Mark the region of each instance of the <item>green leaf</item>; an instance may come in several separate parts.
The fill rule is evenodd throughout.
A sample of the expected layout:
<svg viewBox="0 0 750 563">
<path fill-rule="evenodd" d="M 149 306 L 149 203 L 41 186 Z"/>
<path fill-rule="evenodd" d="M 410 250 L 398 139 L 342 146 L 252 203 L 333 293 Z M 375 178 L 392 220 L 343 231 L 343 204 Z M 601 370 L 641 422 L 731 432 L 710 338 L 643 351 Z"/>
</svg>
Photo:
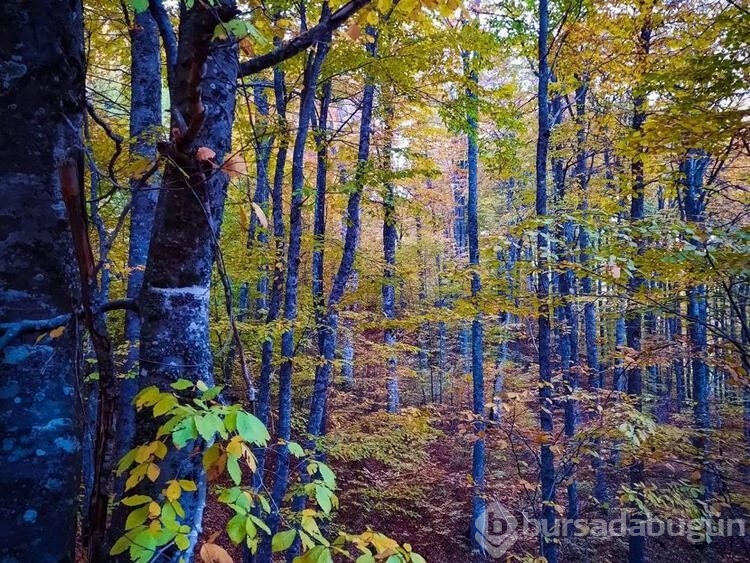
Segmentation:
<svg viewBox="0 0 750 563">
<path fill-rule="evenodd" d="M 145 504 L 151 502 L 152 498 L 146 495 L 133 495 L 123 498 L 121 501 L 122 504 L 126 506 L 137 506 Z"/>
<path fill-rule="evenodd" d="M 227 532 L 230 538 L 235 544 L 239 544 L 246 537 L 246 526 L 245 522 L 247 518 L 241 514 L 237 514 L 228 521 L 227 528 Z"/>
<path fill-rule="evenodd" d="M 227 469 L 234 483 L 238 486 L 241 482 L 242 476 L 239 464 L 237 458 L 231 456 L 227 456 Z"/>
<path fill-rule="evenodd" d="M 185 379 L 179 379 L 170 385 L 174 390 L 185 390 L 193 387 L 194 385 L 192 381 Z"/>
<path fill-rule="evenodd" d="M 331 498 L 332 492 L 326 487 L 319 485 L 315 487 L 315 497 L 318 504 L 325 514 L 329 514 L 332 508 Z"/>
<path fill-rule="evenodd" d="M 126 520 L 125 527 L 126 530 L 130 530 L 144 523 L 148 517 L 149 513 L 149 507 L 150 506 L 146 505 L 133 511 L 129 514 Z"/>
<path fill-rule="evenodd" d="M 149 0 L 129 0 L 130 6 L 132 7 L 136 14 L 138 14 L 148 10 L 149 6 Z"/>
<path fill-rule="evenodd" d="M 291 546 L 296 536 L 296 530 L 292 529 L 276 533 L 272 539 L 272 550 L 274 553 L 286 550 Z"/>
<path fill-rule="evenodd" d="M 251 514 L 249 514 L 249 519 L 253 521 L 257 526 L 258 527 L 262 529 L 266 534 L 270 534 L 271 532 L 270 528 L 267 526 L 265 522 L 259 518 Z"/>
<path fill-rule="evenodd" d="M 355 563 L 377 563 L 374 557 L 370 554 L 364 554 L 362 555 L 361 555 L 357 558 Z"/>
<path fill-rule="evenodd" d="M 270 513 L 271 510 L 270 505 L 267 499 L 262 495 L 258 495 L 258 500 L 259 500 L 264 512 L 269 513 Z"/>
<path fill-rule="evenodd" d="M 182 448 L 190 441 L 197 437 L 197 431 L 195 423 L 195 417 L 191 417 L 184 420 L 178 425 L 172 433 L 172 438 L 174 443 L 177 448 Z"/>
<path fill-rule="evenodd" d="M 260 420 L 252 414 L 243 411 L 239 411 L 237 415 L 236 425 L 237 431 L 246 441 L 260 445 L 266 445 L 270 436 L 266 428 Z"/>
<path fill-rule="evenodd" d="M 312 537 L 320 543 L 328 545 L 327 541 L 322 535 L 319 528 L 315 518 L 311 516 L 303 516 L 301 520 L 301 525 L 305 532 L 306 532 Z"/>
<path fill-rule="evenodd" d="M 204 440 L 208 441 L 212 440 L 214 436 L 218 429 L 215 427 L 214 422 L 207 414 L 203 416 L 197 416 L 194 418 L 196 427 L 199 433 Z"/>
<path fill-rule="evenodd" d="M 294 563 L 333 563 L 329 547 L 318 545 L 294 559 Z"/>
<path fill-rule="evenodd" d="M 109 553 L 111 555 L 117 555 L 126 551 L 129 547 L 131 543 L 130 539 L 125 536 L 121 536 L 115 543 L 112 547 Z"/>
<path fill-rule="evenodd" d="M 328 487 L 333 490 L 336 488 L 335 474 L 326 464 L 319 462 L 317 464 L 317 469 L 321 476 L 321 477 Z"/>
<path fill-rule="evenodd" d="M 301 445 L 295 442 L 289 441 L 286 444 L 290 454 L 291 454 L 298 458 L 304 458 L 305 454 L 304 450 Z"/>
<path fill-rule="evenodd" d="M 182 551 L 184 551 L 188 549 L 190 545 L 189 536 L 180 534 L 175 537 L 175 543 L 178 548 Z"/>
<path fill-rule="evenodd" d="M 115 473 L 119 476 L 133 463 L 138 448 L 135 448 L 126 453 L 119 462 Z"/>
<path fill-rule="evenodd" d="M 222 390 L 224 386 L 213 386 L 207 390 L 201 395 L 201 399 L 205 401 L 209 401 L 217 397 Z"/>
<path fill-rule="evenodd" d="M 412 552 L 411 554 L 410 552 L 411 561 L 414 563 L 427 563 L 425 559 L 420 555 L 418 553 Z"/>
</svg>

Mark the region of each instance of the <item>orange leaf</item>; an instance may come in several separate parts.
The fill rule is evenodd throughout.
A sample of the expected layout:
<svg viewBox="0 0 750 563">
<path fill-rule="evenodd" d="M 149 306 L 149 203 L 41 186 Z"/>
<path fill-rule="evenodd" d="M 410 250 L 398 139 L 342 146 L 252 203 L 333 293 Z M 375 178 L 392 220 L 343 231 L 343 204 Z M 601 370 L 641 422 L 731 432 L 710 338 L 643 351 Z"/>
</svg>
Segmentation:
<svg viewBox="0 0 750 563">
<path fill-rule="evenodd" d="M 352 40 L 357 40 L 361 35 L 361 29 L 358 24 L 355 22 L 348 27 L 347 33 Z"/>
<path fill-rule="evenodd" d="M 233 563 L 233 559 L 227 551 L 218 545 L 210 543 L 206 543 L 201 547 L 200 556 L 203 562 L 204 563 Z"/>
<path fill-rule="evenodd" d="M 199 161 L 206 161 L 214 158 L 216 155 L 215 151 L 207 147 L 199 147 L 196 152 L 196 159 Z"/>
<path fill-rule="evenodd" d="M 49 333 L 50 338 L 57 338 L 61 336 L 64 332 L 65 331 L 65 327 L 64 326 L 60 326 L 51 330 Z"/>
<path fill-rule="evenodd" d="M 222 168 L 231 180 L 239 176 L 244 176 L 248 174 L 248 169 L 245 161 L 239 154 L 235 154 L 226 160 L 222 167 Z"/>
</svg>

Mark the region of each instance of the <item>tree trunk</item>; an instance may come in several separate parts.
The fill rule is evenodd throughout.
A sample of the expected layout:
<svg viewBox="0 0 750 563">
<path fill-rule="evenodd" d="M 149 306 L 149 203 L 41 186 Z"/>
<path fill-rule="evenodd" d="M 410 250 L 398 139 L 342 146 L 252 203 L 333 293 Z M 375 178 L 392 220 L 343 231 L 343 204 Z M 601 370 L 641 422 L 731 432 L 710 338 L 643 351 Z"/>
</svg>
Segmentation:
<svg viewBox="0 0 750 563">
<path fill-rule="evenodd" d="M 131 154 L 138 158 L 152 160 L 156 159 L 156 129 L 161 126 L 161 103 L 162 89 L 159 32 L 156 21 L 149 10 L 135 15 L 134 24 L 130 31 L 131 49 L 131 97 L 130 120 Z M 136 180 L 131 181 L 131 199 L 127 289 L 126 294 L 128 298 L 136 299 L 141 291 L 158 195 L 157 178 L 152 177 L 144 182 Z M 116 459 L 122 458 L 135 444 L 135 411 L 133 400 L 138 389 L 137 366 L 139 352 L 140 320 L 137 312 L 129 310 L 125 313 L 124 337 L 128 343 L 128 354 L 122 370 L 125 374 L 124 378 L 118 378 Z M 110 546 L 122 532 L 124 520 L 112 522 L 110 533 L 115 535 L 106 541 Z M 115 478 L 114 492 L 115 498 L 121 498 L 124 491 L 124 478 Z"/>
<path fill-rule="evenodd" d="M 171 156 L 162 180 L 163 189 L 158 200 L 140 300 L 140 379 L 165 390 L 179 378 L 213 384 L 213 369 L 209 335 L 209 300 L 212 271 L 228 179 L 225 173 L 196 158 L 195 151 L 200 147 L 207 147 L 217 153 L 213 160 L 219 165 L 230 150 L 238 67 L 236 42 L 232 40 L 212 41 L 214 29 L 219 22 L 231 19 L 235 12 L 233 5 L 224 4 L 210 10 L 200 5 L 181 13 L 177 64 L 171 94 L 173 108 L 182 115 L 189 127 L 167 147 L 163 148 Z M 199 456 L 189 455 L 195 446 L 190 444 L 180 450 L 171 449 L 162 464 L 160 477 L 155 483 L 143 483 L 145 493 L 155 497 L 161 494 L 165 481 L 179 475 L 198 484 L 196 493 L 184 492 L 180 500 L 186 513 L 183 522 L 191 527 L 190 547 L 183 553 L 172 550 L 166 554 L 169 560 L 176 561 L 182 556 L 190 558 L 199 534 L 206 493 L 205 478 Z M 158 425 L 147 413 L 136 415 L 138 442 L 152 440 Z"/>
<path fill-rule="evenodd" d="M 701 472 L 702 497 L 705 501 L 710 498 L 714 487 L 715 475 L 707 458 L 709 449 L 709 438 L 708 433 L 711 425 L 709 407 L 709 368 L 705 361 L 707 350 L 707 338 L 708 306 L 705 285 L 689 286 L 687 292 L 688 305 L 687 328 L 690 345 L 690 355 L 693 378 L 692 383 L 694 405 L 694 417 L 696 429 L 699 433 L 695 443 L 700 455 L 703 468 Z M 683 190 L 683 206 L 686 221 L 696 226 L 696 230 L 700 230 L 705 220 L 705 203 L 706 193 L 703 187 L 703 178 L 709 162 L 709 157 L 700 151 L 689 150 L 681 165 L 681 179 Z M 691 240 L 691 244 L 699 247 L 701 243 L 697 240 Z"/>
<path fill-rule="evenodd" d="M 474 437 L 472 460 L 472 545 L 475 561 L 485 561 L 486 557 L 483 544 L 478 540 L 488 533 L 486 527 L 485 472 L 486 461 L 485 454 L 485 437 L 486 425 L 484 409 L 484 370 L 483 361 L 484 335 L 482 313 L 478 311 L 475 315 L 471 327 L 471 368 L 473 393 Z M 464 63 L 464 71 L 471 83 L 466 92 L 468 100 L 467 119 L 468 131 L 467 140 L 468 195 L 467 210 L 467 232 L 469 256 L 469 263 L 473 270 L 471 276 L 471 297 L 477 299 L 481 290 L 481 280 L 479 272 L 478 179 L 478 112 L 476 88 L 478 83 L 477 73 L 471 66 L 473 53 L 463 53 Z M 482 530 L 477 528 L 478 522 L 485 522 Z"/>
<path fill-rule="evenodd" d="M 552 446 L 553 419 L 552 414 L 552 373 L 550 359 L 550 331 L 549 282 L 547 256 L 549 251 L 548 229 L 545 223 L 541 223 L 538 228 L 537 244 L 538 256 L 538 272 L 537 296 L 539 301 L 538 318 L 538 355 L 539 371 L 540 427 L 544 440 L 540 447 L 541 459 L 540 474 L 542 505 L 542 528 L 541 542 L 542 554 L 549 563 L 557 563 L 557 545 L 551 535 L 555 527 L 555 470 Z M 538 59 L 539 63 L 538 82 L 538 132 L 536 158 L 536 193 L 535 208 L 538 219 L 544 222 L 547 214 L 547 168 L 550 134 L 550 122 L 548 92 L 550 76 L 548 61 L 549 9 L 547 0 L 539 0 Z"/>
<path fill-rule="evenodd" d="M 383 253 L 385 264 L 382 286 L 382 309 L 386 324 L 394 320 L 396 316 L 396 291 L 395 268 L 397 235 L 395 201 L 395 188 L 392 180 L 388 177 L 392 172 L 391 156 L 393 137 L 393 131 L 392 127 L 393 113 L 392 100 L 384 100 L 385 127 L 382 170 L 385 175 L 383 198 Z M 384 331 L 384 344 L 387 350 L 386 364 L 387 368 L 386 382 L 387 392 L 387 413 L 398 413 L 400 400 L 399 395 L 399 385 L 397 373 L 397 361 L 394 349 L 397 338 L 396 329 L 387 325 Z"/>
<path fill-rule="evenodd" d="M 277 436 L 279 440 L 289 441 L 291 437 L 292 387 L 293 360 L 295 353 L 293 324 L 297 317 L 298 281 L 302 236 L 302 212 L 304 181 L 304 152 L 314 106 L 317 83 L 323 61 L 328 51 L 328 41 L 316 43 L 315 50 L 308 55 L 305 69 L 303 91 L 301 96 L 298 129 L 293 150 L 292 165 L 292 199 L 290 208 L 289 235 L 285 292 L 284 297 L 284 319 L 289 325 L 282 335 L 281 352 L 283 359 L 279 374 L 279 412 Z M 278 529 L 280 522 L 279 508 L 283 501 L 288 485 L 290 471 L 289 449 L 283 444 L 278 448 L 276 474 L 272 492 L 272 510 L 267 523 L 272 533 L 263 537 L 256 558 L 260 563 L 264 563 L 271 560 L 271 537 Z"/>
<path fill-rule="evenodd" d="M 5 59 L 0 76 L 0 191 L 3 203 L 0 224 L 0 332 L 0 419 L 5 447 L 0 451 L 0 516 L 4 524 L 0 533 L 0 558 L 4 561 L 29 561 L 48 562 L 73 561 L 81 464 L 82 414 L 78 378 L 81 374 L 79 350 L 81 329 L 75 315 L 81 290 L 69 222 L 63 202 L 63 170 L 70 165 L 83 180 L 82 126 L 85 108 L 82 6 L 77 0 L 32 2 L 8 1 L 0 7 L 4 33 L 0 38 L 0 51 Z"/>
<path fill-rule="evenodd" d="M 640 145 L 641 141 L 638 136 L 638 144 L 631 166 L 633 189 L 630 208 L 630 221 L 635 224 L 644 219 L 645 191 L 643 149 Z M 626 341 L 629 348 L 640 352 L 642 332 L 642 317 L 640 311 L 632 310 L 626 314 Z M 634 107 L 631 125 L 632 132 L 636 135 L 640 135 L 646 119 L 645 105 L 646 101 L 645 94 L 639 86 L 634 95 Z M 637 400 L 638 407 L 642 409 L 642 369 L 636 366 L 627 370 L 627 393 Z M 629 534 L 629 563 L 642 563 L 645 559 L 645 535 Z M 650 48 L 651 30 L 648 21 L 642 24 L 638 41 L 638 53 L 640 57 L 647 57 Z M 643 461 L 635 461 L 630 468 L 630 486 L 634 488 L 640 486 L 643 481 Z M 644 281 L 641 274 L 637 273 L 630 278 L 628 286 L 629 296 L 632 297 L 636 295 Z M 639 255 L 644 252 L 644 242 L 639 235 L 636 241 Z M 642 520 L 645 516 L 639 511 L 634 511 L 633 520 Z"/>
</svg>

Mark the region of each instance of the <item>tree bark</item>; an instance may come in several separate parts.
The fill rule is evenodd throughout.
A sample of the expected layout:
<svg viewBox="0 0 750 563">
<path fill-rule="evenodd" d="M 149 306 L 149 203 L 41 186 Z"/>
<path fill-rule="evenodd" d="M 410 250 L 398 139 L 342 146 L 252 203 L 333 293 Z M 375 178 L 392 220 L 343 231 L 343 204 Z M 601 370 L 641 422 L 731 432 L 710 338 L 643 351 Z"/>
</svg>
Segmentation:
<svg viewBox="0 0 750 563">
<path fill-rule="evenodd" d="M 4 446 L 0 452 L 0 517 L 4 523 L 0 532 L 0 560 L 57 562 L 73 561 L 81 464 L 82 408 L 79 385 L 80 367 L 80 330 L 75 315 L 80 295 L 80 279 L 74 255 L 70 224 L 62 198 L 63 168 L 72 165 L 83 180 L 82 126 L 85 108 L 82 6 L 78 0 L 47 0 L 33 3 L 10 1 L 0 7 L 4 31 L 0 39 L 0 52 L 5 53 L 0 78 L 0 189 L 3 205 L 0 217 L 0 295 L 0 425 L 3 429 Z M 63 333 L 50 335 L 52 329 Z"/>
</svg>

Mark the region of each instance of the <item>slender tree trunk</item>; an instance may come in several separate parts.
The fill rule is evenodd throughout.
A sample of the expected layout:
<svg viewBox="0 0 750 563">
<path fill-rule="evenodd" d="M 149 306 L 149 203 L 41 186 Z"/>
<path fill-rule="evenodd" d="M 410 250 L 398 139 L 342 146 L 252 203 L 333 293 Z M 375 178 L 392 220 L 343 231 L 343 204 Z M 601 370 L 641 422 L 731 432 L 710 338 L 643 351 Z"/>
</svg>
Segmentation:
<svg viewBox="0 0 750 563">
<path fill-rule="evenodd" d="M 423 392 L 429 381 L 430 392 L 429 399 L 430 403 L 435 403 L 436 395 L 435 383 L 429 360 L 431 337 L 430 323 L 426 322 L 421 324 L 418 330 L 417 341 L 418 346 L 417 359 L 417 369 L 421 380 Z M 418 248 L 418 273 L 419 285 L 418 300 L 420 311 L 423 311 L 427 298 L 427 280 L 426 257 L 424 246 L 422 221 L 421 217 L 417 214 L 415 221 L 416 236 Z M 425 403 L 427 402 L 425 395 Z"/>
<path fill-rule="evenodd" d="M 688 308 L 687 315 L 687 328 L 690 344 L 690 354 L 693 378 L 692 383 L 694 405 L 694 417 L 696 428 L 699 434 L 694 443 L 702 459 L 701 481 L 704 501 L 710 499 L 714 488 L 715 474 L 708 459 L 709 443 L 708 433 L 711 426 L 709 406 L 710 391 L 708 366 L 705 361 L 707 350 L 707 335 L 708 313 L 707 290 L 705 285 L 688 286 L 687 293 Z M 700 151 L 690 150 L 683 160 L 681 167 L 681 180 L 683 187 L 683 207 L 685 214 L 685 220 L 700 229 L 705 220 L 705 203 L 706 193 L 703 187 L 703 179 L 709 160 L 708 156 Z M 699 246 L 699 241 L 693 239 L 692 244 Z"/>
<path fill-rule="evenodd" d="M 253 202 L 260 207 L 267 216 L 270 191 L 269 166 L 274 140 L 274 136 L 269 133 L 268 128 L 269 105 L 266 93 L 266 83 L 262 81 L 256 81 L 253 85 L 253 99 L 258 115 L 255 125 L 256 177 L 256 188 L 253 197 Z M 269 282 L 268 269 L 265 265 L 257 283 L 257 296 L 255 300 L 256 319 L 263 318 L 268 312 Z M 267 247 L 269 240 L 268 232 L 265 228 L 261 228 L 260 221 L 256 213 L 253 213 L 250 220 L 248 238 L 248 248 L 252 246 L 253 242 L 257 242 L 263 248 Z"/>
<path fill-rule="evenodd" d="M 575 279 L 572 269 L 564 265 L 561 272 L 557 275 L 557 288 L 562 302 L 556 311 L 558 322 L 558 345 L 561 363 L 561 369 L 565 386 L 564 428 L 567 439 L 571 440 L 575 434 L 578 424 L 578 403 L 572 396 L 578 386 L 578 317 L 573 305 Z M 558 226 L 556 253 L 559 261 L 565 264 L 573 260 L 572 252 L 574 229 L 573 221 L 567 220 Z M 578 498 L 578 485 L 574 475 L 576 465 L 568 461 L 564 469 L 567 479 L 567 494 L 568 500 L 567 515 L 569 519 L 574 520 L 578 518 L 579 503 Z M 555 156 L 552 160 L 553 179 L 556 199 L 559 205 L 564 205 L 566 186 L 565 172 L 562 159 Z M 562 123 L 562 98 L 558 95 L 553 98 L 552 109 L 556 125 Z"/>
<path fill-rule="evenodd" d="M 280 130 L 277 136 L 279 140 L 276 156 L 273 185 L 271 197 L 274 249 L 275 256 L 272 281 L 268 297 L 268 309 L 265 320 L 267 325 L 276 322 L 280 314 L 284 293 L 285 253 L 285 228 L 283 216 L 283 191 L 286 162 L 289 144 L 288 127 L 286 116 L 287 105 L 285 75 L 280 66 L 273 68 L 274 84 L 274 94 L 278 125 Z M 267 427 L 269 422 L 271 395 L 271 379 L 273 368 L 274 342 L 270 337 L 262 342 L 261 355 L 261 365 L 259 373 L 259 391 L 255 414 Z M 256 460 L 256 470 L 253 476 L 253 485 L 256 490 L 262 489 L 264 483 L 265 465 L 267 454 L 267 448 L 257 448 L 254 453 Z M 262 557 L 269 558 L 268 552 L 270 548 L 270 538 L 263 535 L 257 555 L 253 556 L 247 548 L 243 548 L 243 561 L 263 561 Z"/>
<path fill-rule="evenodd" d="M 496 373 L 493 385 L 493 406 L 492 417 L 494 422 L 500 422 L 502 415 L 502 401 L 501 396 L 504 386 L 504 372 L 508 359 L 510 335 L 508 331 L 512 315 L 506 310 L 502 310 L 499 316 L 499 323 L 502 330 L 501 341 L 497 351 L 495 367 Z M 499 273 L 504 274 L 506 285 L 506 297 L 510 303 L 516 294 L 513 273 L 518 261 L 520 250 L 519 241 L 511 234 L 507 234 L 507 240 L 508 246 L 507 251 L 498 251 L 498 261 L 504 264 Z M 515 181 L 512 179 L 507 182 L 505 193 L 506 201 L 508 209 L 512 209 Z"/>
<path fill-rule="evenodd" d="M 275 322 L 278 318 L 281 308 L 284 290 L 285 227 L 283 217 L 283 191 L 286 163 L 289 143 L 288 126 L 286 119 L 286 88 L 284 71 L 279 67 L 274 67 L 274 88 L 275 104 L 280 131 L 278 135 L 279 141 L 276 157 L 273 185 L 271 196 L 272 204 L 273 233 L 275 256 L 272 282 L 268 302 L 267 324 Z M 273 368 L 273 355 L 274 343 L 272 339 L 266 339 L 262 344 L 258 399 L 256 407 L 256 415 L 267 426 L 270 409 L 271 375 Z M 257 475 L 262 478 L 264 453 L 259 458 Z"/>
<path fill-rule="evenodd" d="M 393 113 L 392 101 L 387 98 L 384 102 L 385 124 L 385 141 L 383 149 L 382 169 L 385 175 L 383 199 L 383 252 L 385 264 L 382 286 L 382 309 L 386 324 L 392 321 L 396 318 L 396 289 L 395 271 L 397 235 L 395 201 L 395 188 L 391 179 L 387 177 L 391 174 L 391 156 L 393 137 L 393 131 L 392 127 Z M 397 361 L 394 349 L 397 337 L 396 328 L 387 325 L 384 331 L 384 344 L 388 350 L 386 362 L 387 368 L 387 412 L 392 413 L 398 412 L 400 402 L 397 369 Z"/>
<path fill-rule="evenodd" d="M 472 545 L 475 561 L 486 561 L 483 545 L 479 540 L 488 530 L 477 528 L 477 524 L 483 519 L 487 525 L 485 512 L 486 504 L 484 495 L 485 485 L 485 435 L 486 425 L 484 409 L 484 373 L 483 360 L 484 338 L 482 313 L 477 311 L 471 325 L 471 367 L 473 394 L 474 436 L 472 463 Z M 467 233 L 469 252 L 469 263 L 473 270 L 471 276 L 471 297 L 476 300 L 481 290 L 481 280 L 479 272 L 478 179 L 478 113 L 476 88 L 478 83 L 477 72 L 471 68 L 473 53 L 464 53 L 464 72 L 468 77 L 470 85 L 467 89 L 468 107 L 467 118 L 468 128 L 467 141 L 468 193 L 467 216 Z"/>
<path fill-rule="evenodd" d="M 298 291 L 298 282 L 302 236 L 302 212 L 304 181 L 304 153 L 314 107 L 316 88 L 321 67 L 329 48 L 328 40 L 316 44 L 315 49 L 308 54 L 304 75 L 304 84 L 301 98 L 297 133 L 293 150 L 292 163 L 292 199 L 290 207 L 289 236 L 287 259 L 286 282 L 284 296 L 284 319 L 289 325 L 282 335 L 281 347 L 282 361 L 279 373 L 279 412 L 277 436 L 280 440 L 289 441 L 291 437 L 292 391 L 293 358 L 295 354 L 293 325 L 297 317 Z M 276 474 L 272 490 L 272 510 L 267 523 L 272 533 L 263 537 L 257 556 L 257 561 L 265 563 L 271 559 L 270 539 L 278 529 L 280 522 L 279 508 L 282 504 L 288 485 L 290 470 L 289 450 L 285 443 L 278 448 Z"/>
<path fill-rule="evenodd" d="M 150 10 L 135 14 L 134 25 L 130 30 L 131 50 L 131 96 L 130 119 L 131 154 L 137 158 L 152 160 L 156 158 L 156 131 L 161 125 L 161 105 L 162 87 L 159 30 Z M 127 289 L 126 294 L 128 298 L 137 299 L 142 287 L 158 194 L 158 178 L 153 177 L 143 182 L 136 180 L 131 181 L 131 199 Z M 137 312 L 129 310 L 125 314 L 124 336 L 129 346 L 126 360 L 123 366 L 124 378 L 118 378 L 116 458 L 120 458 L 136 445 L 135 411 L 133 400 L 139 386 L 137 366 L 139 352 L 140 320 Z M 117 517 L 111 523 L 107 544 L 111 546 L 124 529 L 124 512 L 116 512 Z M 120 499 L 124 492 L 124 477 L 115 479 L 113 494 Z"/>
<path fill-rule="evenodd" d="M 555 476 L 554 455 L 552 449 L 553 430 L 552 377 L 550 358 L 550 328 L 549 283 L 547 256 L 549 252 L 548 227 L 542 222 L 538 228 L 537 246 L 538 252 L 538 272 L 537 296 L 539 301 L 538 318 L 538 348 L 540 415 L 540 427 L 542 434 L 540 477 L 541 487 L 543 527 L 541 541 L 542 554 L 549 563 L 557 563 L 557 545 L 551 535 L 555 527 Z M 549 17 L 548 0 L 539 0 L 538 59 L 539 63 L 538 78 L 538 132 L 536 158 L 536 195 L 535 208 L 538 219 L 544 222 L 547 214 L 547 168 L 550 134 L 550 124 L 548 92 L 550 76 L 548 61 Z"/>
<path fill-rule="evenodd" d="M 633 188 L 633 194 L 631 198 L 630 213 L 631 222 L 635 225 L 644 218 L 645 192 L 643 149 L 639 144 L 631 165 Z M 640 352 L 642 332 L 642 317 L 640 311 L 632 310 L 626 314 L 626 341 L 629 348 Z M 634 134 L 639 135 L 643 128 L 646 118 L 645 106 L 646 100 L 645 94 L 639 87 L 634 96 L 634 108 L 631 125 Z M 636 366 L 628 369 L 627 393 L 636 399 L 639 408 L 642 408 L 642 369 Z M 645 535 L 629 534 L 629 563 L 642 563 L 645 559 Z M 650 47 L 651 30 L 649 21 L 642 24 L 638 42 L 639 57 L 647 57 Z M 633 463 L 629 469 L 631 487 L 636 488 L 643 484 L 643 462 L 639 460 Z M 645 280 L 637 273 L 629 279 L 628 290 L 631 297 L 637 294 Z M 643 253 L 645 244 L 639 235 L 636 241 L 639 255 Z M 633 521 L 642 520 L 645 516 L 637 509 L 633 515 Z M 637 143 L 641 142 L 639 137 Z"/>
</svg>

